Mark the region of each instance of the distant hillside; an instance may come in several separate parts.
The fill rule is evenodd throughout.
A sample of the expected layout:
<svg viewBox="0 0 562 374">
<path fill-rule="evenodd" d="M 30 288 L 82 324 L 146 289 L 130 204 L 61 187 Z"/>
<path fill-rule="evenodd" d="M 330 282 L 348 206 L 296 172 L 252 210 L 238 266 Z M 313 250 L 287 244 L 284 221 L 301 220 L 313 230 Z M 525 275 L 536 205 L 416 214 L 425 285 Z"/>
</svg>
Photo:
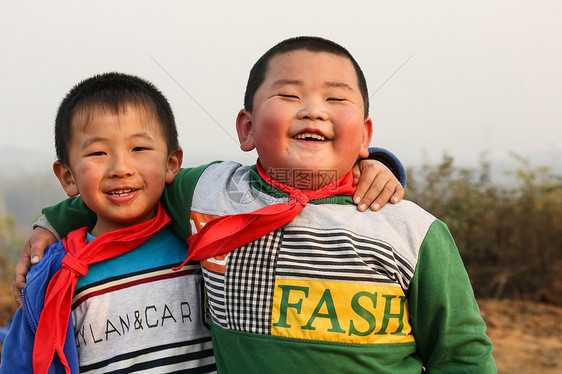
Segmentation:
<svg viewBox="0 0 562 374">
<path fill-rule="evenodd" d="M 0 215 L 11 214 L 16 218 L 19 228 L 28 229 L 38 216 L 42 207 L 51 205 L 66 197 L 64 193 L 52 171 L 53 155 L 36 151 L 25 150 L 20 148 L 11 147 L 7 148 L 0 148 Z"/>
<path fill-rule="evenodd" d="M 490 179 L 494 183 L 505 186 L 509 186 L 517 182 L 517 178 L 513 178 L 513 173 L 521 169 L 535 169 L 544 167 L 549 168 L 552 175 L 562 178 L 562 149 L 557 151 L 549 150 L 536 150 L 531 152 L 521 153 L 516 152 L 501 154 L 495 153 L 492 158 L 488 152 L 480 155 L 465 155 L 461 157 L 454 157 L 454 163 L 457 167 L 473 171 L 481 171 L 483 163 L 487 165 Z M 401 160 L 408 171 L 418 175 L 428 165 L 436 165 L 443 161 L 447 152 L 444 152 L 441 157 L 429 157 L 424 150 L 420 157 L 415 160 Z"/>
<path fill-rule="evenodd" d="M 44 152 L 37 151 L 15 147 L 2 147 L 0 150 L 0 180 L 6 178 L 17 176 L 24 174 L 52 174 L 52 165 L 55 159 L 54 150 L 52 154 Z"/>
<path fill-rule="evenodd" d="M 40 214 L 42 208 L 60 201 L 66 197 L 55 176 L 51 173 L 41 175 L 37 174 L 24 174 L 0 180 L 0 205 L 5 211 L 0 214 L 12 213 L 16 219 L 18 224 L 28 226 L 35 221 Z"/>
</svg>

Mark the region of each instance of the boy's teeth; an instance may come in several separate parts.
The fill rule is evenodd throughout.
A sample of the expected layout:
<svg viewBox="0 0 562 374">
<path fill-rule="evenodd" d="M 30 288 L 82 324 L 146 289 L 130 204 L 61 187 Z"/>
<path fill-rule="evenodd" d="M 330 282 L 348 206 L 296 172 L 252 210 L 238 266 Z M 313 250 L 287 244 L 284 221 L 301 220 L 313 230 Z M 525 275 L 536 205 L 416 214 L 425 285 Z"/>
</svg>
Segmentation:
<svg viewBox="0 0 562 374">
<path fill-rule="evenodd" d="M 128 194 L 134 191 L 133 189 L 127 189 L 125 190 L 118 190 L 109 192 L 110 195 L 121 196 L 127 195 Z"/>
<path fill-rule="evenodd" d="M 319 134 L 313 133 L 301 133 L 303 134 L 298 134 L 294 136 L 295 139 L 299 139 L 310 140 L 310 139 L 314 140 L 318 140 L 323 141 L 327 140 L 326 137 L 323 136 Z"/>
</svg>

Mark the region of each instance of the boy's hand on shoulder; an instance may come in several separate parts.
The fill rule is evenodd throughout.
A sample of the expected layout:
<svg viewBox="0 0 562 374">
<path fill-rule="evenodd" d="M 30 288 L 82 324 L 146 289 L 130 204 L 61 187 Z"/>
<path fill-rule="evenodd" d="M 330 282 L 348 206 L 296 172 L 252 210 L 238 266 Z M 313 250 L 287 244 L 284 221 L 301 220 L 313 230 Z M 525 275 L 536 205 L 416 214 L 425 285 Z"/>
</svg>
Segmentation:
<svg viewBox="0 0 562 374">
<path fill-rule="evenodd" d="M 398 180 L 393 174 L 385 165 L 378 161 L 366 159 L 358 162 L 354 165 L 352 170 L 354 178 L 354 183 L 358 186 L 352 200 L 358 205 L 358 210 L 363 212 L 370 207 L 374 212 L 383 207 L 389 201 L 394 204 L 398 203 L 404 196 L 404 189 Z"/>
<path fill-rule="evenodd" d="M 41 227 L 36 227 L 33 231 L 31 235 L 24 244 L 17 264 L 15 270 L 13 288 L 14 297 L 21 307 L 23 307 L 21 292 L 26 283 L 26 276 L 31 266 L 38 263 L 43 256 L 47 248 L 57 241 L 55 237 L 50 231 Z"/>
</svg>

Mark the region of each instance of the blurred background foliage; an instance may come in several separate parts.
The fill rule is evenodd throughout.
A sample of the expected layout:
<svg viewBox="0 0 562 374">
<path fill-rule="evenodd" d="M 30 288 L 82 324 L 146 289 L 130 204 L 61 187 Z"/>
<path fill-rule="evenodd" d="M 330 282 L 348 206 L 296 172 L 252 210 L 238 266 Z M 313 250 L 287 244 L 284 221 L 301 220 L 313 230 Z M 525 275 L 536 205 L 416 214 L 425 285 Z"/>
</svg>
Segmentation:
<svg viewBox="0 0 562 374">
<path fill-rule="evenodd" d="M 18 236 L 16 228 L 16 220 L 14 216 L 10 214 L 0 216 L 0 284 L 5 283 L 11 283 L 13 276 L 13 269 L 17 260 L 19 257 L 19 253 L 24 243 L 24 239 Z"/>
<path fill-rule="evenodd" d="M 501 184 L 493 183 L 490 174 L 490 163 L 482 156 L 479 168 L 468 169 L 455 166 L 453 158 L 445 154 L 438 164 L 425 163 L 418 169 L 408 170 L 406 198 L 415 202 L 447 224 L 456 242 L 472 282 L 477 297 L 510 298 L 540 301 L 562 306 L 562 178 L 553 174 L 549 167 L 531 167 L 527 160 L 513 154 L 518 166 L 508 173 L 509 180 Z"/>
</svg>

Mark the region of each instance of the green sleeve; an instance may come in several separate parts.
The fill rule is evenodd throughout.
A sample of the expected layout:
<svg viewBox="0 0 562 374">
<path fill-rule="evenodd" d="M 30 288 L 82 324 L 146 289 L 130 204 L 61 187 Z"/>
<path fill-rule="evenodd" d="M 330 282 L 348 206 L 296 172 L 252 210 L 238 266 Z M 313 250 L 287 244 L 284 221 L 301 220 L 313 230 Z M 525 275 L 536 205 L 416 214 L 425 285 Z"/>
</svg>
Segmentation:
<svg viewBox="0 0 562 374">
<path fill-rule="evenodd" d="M 161 200 L 164 208 L 168 214 L 172 219 L 171 227 L 174 232 L 184 240 L 188 238 L 191 234 L 190 215 L 193 196 L 196 185 L 201 175 L 207 167 L 217 162 L 188 169 L 182 169 L 178 174 L 173 183 L 166 186 Z"/>
<path fill-rule="evenodd" d="M 211 164 L 193 168 L 181 169 L 172 184 L 166 185 L 163 195 L 161 199 L 163 206 L 168 214 L 172 219 L 171 227 L 175 233 L 183 239 L 187 239 L 190 235 L 190 223 L 189 218 L 192 199 L 196 184 L 203 171 Z M 60 203 L 43 209 L 42 213 L 45 215 L 49 222 L 61 237 L 66 236 L 69 232 L 84 226 L 88 226 L 93 227 L 96 222 L 96 214 L 86 206 L 80 196 L 67 199 Z"/>
<path fill-rule="evenodd" d="M 492 344 L 486 333 L 485 323 L 480 314 L 466 270 L 450 232 L 442 221 L 434 221 L 421 245 L 416 270 L 408 291 L 408 295 L 413 332 L 417 343 L 418 352 L 429 373 L 472 373 L 476 374 L 497 373 L 495 362 L 492 355 Z"/>
<path fill-rule="evenodd" d="M 72 231 L 85 226 L 93 227 L 95 225 L 97 218 L 94 212 L 89 209 L 84 203 L 80 196 L 69 198 L 55 205 L 43 209 L 42 212 L 59 235 L 62 238 Z"/>
</svg>

